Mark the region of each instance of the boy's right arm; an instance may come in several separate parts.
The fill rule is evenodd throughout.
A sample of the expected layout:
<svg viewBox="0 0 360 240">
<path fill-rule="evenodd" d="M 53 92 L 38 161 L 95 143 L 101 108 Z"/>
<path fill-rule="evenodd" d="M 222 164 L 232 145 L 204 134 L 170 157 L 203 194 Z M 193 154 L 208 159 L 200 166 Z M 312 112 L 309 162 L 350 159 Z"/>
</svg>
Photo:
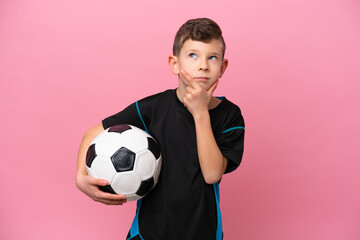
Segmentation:
<svg viewBox="0 0 360 240">
<path fill-rule="evenodd" d="M 126 202 L 126 198 L 122 195 L 112 194 L 101 191 L 98 186 L 104 186 L 108 184 L 107 180 L 97 179 L 87 174 L 86 167 L 86 154 L 89 146 L 93 139 L 100 133 L 105 130 L 101 124 L 100 124 L 88 130 L 85 134 L 80 145 L 78 156 L 77 164 L 76 183 L 77 187 L 84 193 L 95 201 L 97 201 L 109 205 L 121 205 Z"/>
</svg>

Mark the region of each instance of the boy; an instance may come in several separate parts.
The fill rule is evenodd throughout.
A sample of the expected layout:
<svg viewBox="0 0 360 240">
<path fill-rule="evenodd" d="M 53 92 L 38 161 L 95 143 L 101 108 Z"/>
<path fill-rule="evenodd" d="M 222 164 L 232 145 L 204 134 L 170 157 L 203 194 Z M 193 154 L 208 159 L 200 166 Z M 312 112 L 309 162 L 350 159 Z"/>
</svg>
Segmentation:
<svg viewBox="0 0 360 240">
<path fill-rule="evenodd" d="M 103 120 L 101 124 L 87 131 L 81 144 L 78 157 L 78 166 L 76 182 L 79 189 L 96 201 L 106 204 L 122 205 L 126 200 L 124 196 L 101 192 L 98 187 L 107 185 L 106 180 L 94 179 L 86 174 L 85 165 L 85 157 L 88 146 L 94 137 L 106 128 L 118 124 L 130 124 L 138 127 L 150 133 L 159 143 L 163 159 L 159 181 L 152 191 L 142 199 L 138 201 L 136 215 L 128 235 L 127 239 L 162 240 L 222 239 L 222 225 L 219 204 L 219 183 L 223 175 L 236 169 L 240 164 L 243 152 L 244 130 L 244 122 L 239 108 L 225 98 L 217 98 L 212 96 L 218 84 L 218 80 L 224 73 L 228 65 L 228 60 L 224 59 L 225 45 L 221 30 L 217 24 L 208 18 L 191 19 L 181 26 L 176 35 L 173 48 L 173 55 L 169 56 L 168 63 L 173 73 L 179 76 L 179 84 L 177 89 L 169 90 L 147 97 L 132 104 L 120 112 Z"/>
</svg>

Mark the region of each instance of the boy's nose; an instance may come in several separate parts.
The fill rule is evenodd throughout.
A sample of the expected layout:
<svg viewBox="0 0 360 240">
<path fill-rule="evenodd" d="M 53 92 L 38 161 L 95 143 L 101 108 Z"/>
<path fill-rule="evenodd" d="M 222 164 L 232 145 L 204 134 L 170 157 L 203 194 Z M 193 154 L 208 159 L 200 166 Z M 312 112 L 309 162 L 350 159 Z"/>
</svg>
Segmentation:
<svg viewBox="0 0 360 240">
<path fill-rule="evenodd" d="M 202 71 L 208 71 L 209 70 L 208 66 L 207 61 L 203 61 L 205 60 L 201 61 L 200 60 L 199 66 L 199 70 Z"/>
</svg>

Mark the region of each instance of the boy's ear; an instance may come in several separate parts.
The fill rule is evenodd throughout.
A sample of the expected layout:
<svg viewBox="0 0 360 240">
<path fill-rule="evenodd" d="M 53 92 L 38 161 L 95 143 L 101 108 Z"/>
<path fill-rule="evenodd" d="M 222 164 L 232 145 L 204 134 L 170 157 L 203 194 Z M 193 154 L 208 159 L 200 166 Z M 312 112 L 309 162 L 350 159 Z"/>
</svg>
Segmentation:
<svg viewBox="0 0 360 240">
<path fill-rule="evenodd" d="M 178 75 L 180 74 L 180 71 L 178 65 L 178 58 L 176 56 L 172 55 L 171 54 L 168 58 L 168 63 L 173 73 L 173 74 Z"/>
<path fill-rule="evenodd" d="M 228 59 L 223 59 L 222 66 L 221 64 L 220 74 L 219 78 L 221 78 L 225 71 L 228 66 Z"/>
</svg>

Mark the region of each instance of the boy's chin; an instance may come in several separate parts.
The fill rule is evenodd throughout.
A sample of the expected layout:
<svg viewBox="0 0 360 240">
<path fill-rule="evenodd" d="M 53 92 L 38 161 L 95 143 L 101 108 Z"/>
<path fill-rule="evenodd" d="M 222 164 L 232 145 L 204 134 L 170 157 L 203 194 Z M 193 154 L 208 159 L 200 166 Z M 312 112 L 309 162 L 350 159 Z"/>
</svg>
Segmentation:
<svg viewBox="0 0 360 240">
<path fill-rule="evenodd" d="M 207 83 L 203 82 L 198 82 L 201 87 L 206 90 L 210 89 L 209 88 Z"/>
<path fill-rule="evenodd" d="M 210 82 L 199 82 L 199 85 L 204 89 L 208 91 L 210 89 L 212 85 Z"/>
</svg>

